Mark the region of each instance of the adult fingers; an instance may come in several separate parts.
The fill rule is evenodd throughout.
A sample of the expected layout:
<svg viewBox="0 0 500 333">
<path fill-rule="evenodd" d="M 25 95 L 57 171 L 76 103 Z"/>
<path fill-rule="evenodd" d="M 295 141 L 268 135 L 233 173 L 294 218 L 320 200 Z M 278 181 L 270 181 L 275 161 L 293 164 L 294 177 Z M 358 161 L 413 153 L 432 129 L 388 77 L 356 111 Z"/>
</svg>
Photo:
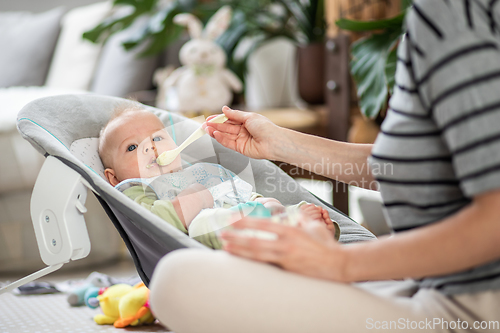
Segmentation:
<svg viewBox="0 0 500 333">
<path fill-rule="evenodd" d="M 217 116 L 219 115 L 211 115 L 207 117 L 205 121 L 206 122 L 207 122 L 212 119 L 216 117 Z"/>
<path fill-rule="evenodd" d="M 284 245 L 282 241 L 276 240 L 268 240 L 242 235 L 231 231 L 227 231 L 222 234 L 223 244 L 223 249 L 233 254 L 256 260 L 277 263 L 282 260 L 284 251 Z"/>
<path fill-rule="evenodd" d="M 213 131 L 215 132 L 212 132 L 211 136 L 216 139 L 216 141 L 223 145 L 225 147 L 236 151 L 237 147 L 236 140 L 233 136 L 234 135 L 222 133 L 218 131 Z"/>
<path fill-rule="evenodd" d="M 222 107 L 222 112 L 226 115 L 228 119 L 234 121 L 244 123 L 248 118 L 251 114 L 246 112 L 235 110 L 232 109 L 227 106 Z"/>
<path fill-rule="evenodd" d="M 215 132 L 216 130 L 212 127 L 208 126 L 207 127 L 205 123 L 202 126 L 206 133 L 212 137 L 213 137 L 214 130 Z"/>
<path fill-rule="evenodd" d="M 240 233 L 237 231 L 226 230 L 221 235 L 225 245 L 232 246 L 237 246 L 244 247 L 250 249 L 257 249 L 273 251 L 282 251 L 283 247 L 282 243 L 276 240 L 265 239 Z"/>
<path fill-rule="evenodd" d="M 283 236 L 287 233 L 297 229 L 295 228 L 281 224 L 273 223 L 266 219 L 253 218 L 249 217 L 246 217 L 231 225 L 234 229 L 252 229 L 266 231 L 273 233 L 279 236 L 277 237 Z"/>
<path fill-rule="evenodd" d="M 213 129 L 222 132 L 232 134 L 238 134 L 242 131 L 242 127 L 241 123 L 232 122 L 228 122 L 220 124 L 216 123 L 211 123 L 207 122 L 202 125 L 202 127 L 208 129 Z"/>
<path fill-rule="evenodd" d="M 282 261 L 283 255 L 275 251 L 269 251 L 258 249 L 251 249 L 247 247 L 234 244 L 224 246 L 224 250 L 232 254 L 249 259 L 264 262 L 278 264 Z"/>
</svg>

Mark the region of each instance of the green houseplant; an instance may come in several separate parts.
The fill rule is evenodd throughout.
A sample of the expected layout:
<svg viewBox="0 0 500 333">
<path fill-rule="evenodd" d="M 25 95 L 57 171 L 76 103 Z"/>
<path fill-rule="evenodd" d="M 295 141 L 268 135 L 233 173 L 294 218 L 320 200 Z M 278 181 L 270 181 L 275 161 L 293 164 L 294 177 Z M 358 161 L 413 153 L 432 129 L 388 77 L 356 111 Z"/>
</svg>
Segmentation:
<svg viewBox="0 0 500 333">
<path fill-rule="evenodd" d="M 143 44 L 147 45 L 139 56 L 147 56 L 159 54 L 169 45 L 180 38 L 183 28 L 173 23 L 173 17 L 178 14 L 184 12 L 189 12 L 196 13 L 197 16 L 205 17 L 215 11 L 199 2 L 195 0 L 177 0 L 169 2 L 154 0 L 113 0 L 113 7 L 116 11 L 92 29 L 83 33 L 83 38 L 95 43 L 100 42 L 106 42 L 108 37 L 117 32 L 125 29 L 132 25 L 138 18 L 143 17 L 148 18 L 131 38 L 125 40 L 122 44 L 125 50 L 131 50 Z"/>
<path fill-rule="evenodd" d="M 337 20 L 336 25 L 341 29 L 358 32 L 373 32 L 368 36 L 363 38 L 353 43 L 351 47 L 351 53 L 352 59 L 350 65 L 350 70 L 357 88 L 357 92 L 361 113 L 368 118 L 373 119 L 377 118 L 386 110 L 388 100 L 393 91 L 395 80 L 394 80 L 397 58 L 397 46 L 401 37 L 404 32 L 404 21 L 407 9 L 412 1 L 402 0 L 402 6 L 403 10 L 400 14 L 392 18 L 380 20 L 368 21 L 359 21 L 344 19 Z"/>
<path fill-rule="evenodd" d="M 128 27 L 140 17 L 148 17 L 134 36 L 123 42 L 123 47 L 127 50 L 134 49 L 140 45 L 147 44 L 140 56 L 147 56 L 159 54 L 170 44 L 178 40 L 181 36 L 183 28 L 173 23 L 173 18 L 177 13 L 188 12 L 194 14 L 204 22 L 223 5 L 230 5 L 233 10 L 233 17 L 230 26 L 224 34 L 219 37 L 217 41 L 224 49 L 228 57 L 228 67 L 232 70 L 243 80 L 247 70 L 247 61 L 252 52 L 265 43 L 275 38 L 283 37 L 299 44 L 303 44 L 323 38 L 325 26 L 318 18 L 323 16 L 323 0 L 248 0 L 244 1 L 236 0 L 214 0 L 210 1 L 192 0 L 173 0 L 169 1 L 155 0 L 113 0 L 113 6 L 118 9 L 115 14 L 107 18 L 94 28 L 84 33 L 83 37 L 93 42 L 105 42 L 108 37 L 114 33 Z"/>
</svg>

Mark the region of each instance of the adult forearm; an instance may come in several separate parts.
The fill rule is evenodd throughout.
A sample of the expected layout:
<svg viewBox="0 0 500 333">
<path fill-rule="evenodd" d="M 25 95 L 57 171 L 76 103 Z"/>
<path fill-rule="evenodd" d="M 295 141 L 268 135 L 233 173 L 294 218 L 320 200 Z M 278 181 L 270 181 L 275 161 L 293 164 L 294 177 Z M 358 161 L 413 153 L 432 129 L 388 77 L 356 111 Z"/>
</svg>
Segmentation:
<svg viewBox="0 0 500 333">
<path fill-rule="evenodd" d="M 440 222 L 375 241 L 344 246 L 345 262 L 345 281 L 354 281 L 392 279 L 412 277 L 416 278 L 447 274 L 471 268 L 491 261 L 500 258 L 500 219 L 495 211 L 500 199 L 500 192 L 485 195 L 474 200 L 472 204 L 463 209 L 458 213 Z"/>
<path fill-rule="evenodd" d="M 271 159 L 284 162 L 332 179 L 356 186 L 375 189 L 375 183 L 368 164 L 367 159 L 371 151 L 372 145 L 368 144 L 356 144 L 337 141 L 302 133 L 288 129 L 280 128 L 281 133 L 275 136 L 279 142 L 274 143 L 271 155 Z"/>
</svg>

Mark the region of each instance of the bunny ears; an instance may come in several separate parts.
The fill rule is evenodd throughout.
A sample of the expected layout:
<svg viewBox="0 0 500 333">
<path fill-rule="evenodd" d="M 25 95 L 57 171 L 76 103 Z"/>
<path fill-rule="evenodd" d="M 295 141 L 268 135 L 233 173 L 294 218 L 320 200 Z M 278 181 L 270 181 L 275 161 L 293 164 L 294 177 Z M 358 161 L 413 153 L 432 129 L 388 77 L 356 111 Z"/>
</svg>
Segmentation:
<svg viewBox="0 0 500 333">
<path fill-rule="evenodd" d="M 184 13 L 176 15 L 173 20 L 176 24 L 180 25 L 187 26 L 191 38 L 201 38 L 213 40 L 219 36 L 228 28 L 231 18 L 232 12 L 230 6 L 223 6 L 211 17 L 206 26 L 204 30 L 202 30 L 202 24 L 200 20 L 195 16 L 188 13 Z"/>
</svg>

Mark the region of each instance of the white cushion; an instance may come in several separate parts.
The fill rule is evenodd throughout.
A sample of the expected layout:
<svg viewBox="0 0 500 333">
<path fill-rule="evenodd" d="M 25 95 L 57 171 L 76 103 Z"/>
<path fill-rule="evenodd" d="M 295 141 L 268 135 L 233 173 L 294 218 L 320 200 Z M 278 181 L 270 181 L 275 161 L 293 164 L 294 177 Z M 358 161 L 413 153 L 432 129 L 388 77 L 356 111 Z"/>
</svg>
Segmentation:
<svg viewBox="0 0 500 333">
<path fill-rule="evenodd" d="M 0 13 L 0 45 L 2 45 L 2 50 L 0 53 L 0 87 L 19 86 L 21 85 L 26 86 L 30 85 L 39 86 L 43 85 L 45 81 L 60 29 L 60 20 L 64 12 L 63 8 L 59 7 L 43 13 L 34 14 L 27 12 L 6 12 Z"/>
<path fill-rule="evenodd" d="M 112 6 L 111 1 L 106 1 L 82 7 L 75 8 L 67 13 L 62 20 L 62 28 L 49 71 L 46 83 L 47 86 L 60 88 L 89 90 L 91 82 L 98 60 L 102 45 L 93 43 L 81 37 L 84 32 L 93 28 L 98 24 L 110 13 Z"/>
</svg>

